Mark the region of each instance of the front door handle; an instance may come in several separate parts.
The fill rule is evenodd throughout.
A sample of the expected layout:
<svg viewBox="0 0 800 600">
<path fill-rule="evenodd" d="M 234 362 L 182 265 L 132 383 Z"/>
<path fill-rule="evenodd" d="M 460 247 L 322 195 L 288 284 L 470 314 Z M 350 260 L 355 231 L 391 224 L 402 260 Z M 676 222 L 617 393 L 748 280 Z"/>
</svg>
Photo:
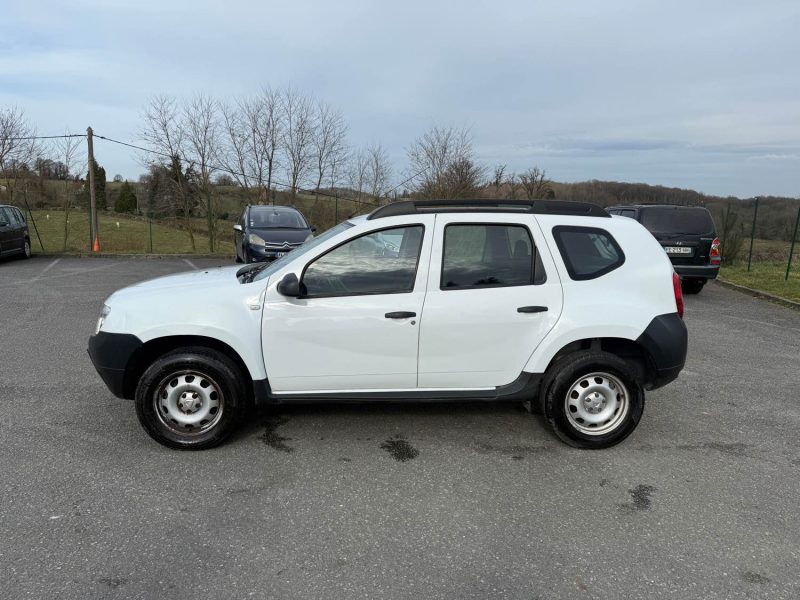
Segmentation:
<svg viewBox="0 0 800 600">
<path fill-rule="evenodd" d="M 385 314 L 385 317 L 391 319 L 400 319 L 411 318 L 416 316 L 416 312 L 404 311 L 398 311 L 394 312 L 389 312 Z"/>
<path fill-rule="evenodd" d="M 525 306 L 517 308 L 517 313 L 535 313 L 544 312 L 548 311 L 548 307 L 544 306 Z"/>
</svg>

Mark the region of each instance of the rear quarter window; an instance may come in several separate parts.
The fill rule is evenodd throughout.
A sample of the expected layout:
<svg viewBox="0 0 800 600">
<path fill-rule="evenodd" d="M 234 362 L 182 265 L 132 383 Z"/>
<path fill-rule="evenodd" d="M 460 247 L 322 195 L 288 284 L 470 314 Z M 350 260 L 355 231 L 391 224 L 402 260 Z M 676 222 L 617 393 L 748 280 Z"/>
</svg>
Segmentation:
<svg viewBox="0 0 800 600">
<path fill-rule="evenodd" d="M 625 257 L 622 249 L 610 233 L 602 229 L 596 228 L 572 226 L 558 226 L 553 228 L 553 235 L 570 277 L 574 280 L 588 280 L 600 277 L 616 269 L 624 263 Z"/>
</svg>

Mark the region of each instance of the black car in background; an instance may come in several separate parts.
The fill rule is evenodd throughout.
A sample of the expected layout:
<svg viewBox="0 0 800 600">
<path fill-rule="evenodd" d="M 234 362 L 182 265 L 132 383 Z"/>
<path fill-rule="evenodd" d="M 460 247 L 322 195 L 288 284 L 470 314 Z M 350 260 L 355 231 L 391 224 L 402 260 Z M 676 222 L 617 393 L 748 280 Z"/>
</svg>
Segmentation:
<svg viewBox="0 0 800 600">
<path fill-rule="evenodd" d="M 633 218 L 647 228 L 661 244 L 673 264 L 675 270 L 681 279 L 683 292 L 687 294 L 696 294 L 700 292 L 707 280 L 717 278 L 721 257 L 720 244 L 711 214 L 706 208 L 675 205 L 653 205 L 641 204 L 609 207 L 605 210 L 611 214 Z"/>
<path fill-rule="evenodd" d="M 23 214 L 17 207 L 5 205 L 0 205 L 0 256 L 21 255 L 27 259 L 31 256 L 31 247 L 28 227 Z"/>
<path fill-rule="evenodd" d="M 270 261 L 280 257 L 311 239 L 316 228 L 310 225 L 302 214 L 294 208 L 283 206 L 248 205 L 244 209 L 238 221 L 234 226 L 236 261 L 246 263 Z"/>
</svg>

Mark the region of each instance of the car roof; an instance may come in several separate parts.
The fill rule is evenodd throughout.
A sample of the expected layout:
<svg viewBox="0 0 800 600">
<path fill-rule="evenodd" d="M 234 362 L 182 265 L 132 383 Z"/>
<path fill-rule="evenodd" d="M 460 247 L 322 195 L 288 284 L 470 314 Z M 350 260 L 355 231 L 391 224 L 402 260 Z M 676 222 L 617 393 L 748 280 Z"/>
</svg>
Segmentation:
<svg viewBox="0 0 800 600">
<path fill-rule="evenodd" d="M 603 208 L 598 205 L 588 203 L 557 200 L 521 200 L 487 199 L 431 200 L 409 200 L 394 202 L 377 208 L 367 216 L 368 220 L 404 215 L 455 212 L 472 213 L 476 212 L 546 214 L 554 214 L 574 216 L 587 216 L 605 218 L 610 216 Z"/>
</svg>

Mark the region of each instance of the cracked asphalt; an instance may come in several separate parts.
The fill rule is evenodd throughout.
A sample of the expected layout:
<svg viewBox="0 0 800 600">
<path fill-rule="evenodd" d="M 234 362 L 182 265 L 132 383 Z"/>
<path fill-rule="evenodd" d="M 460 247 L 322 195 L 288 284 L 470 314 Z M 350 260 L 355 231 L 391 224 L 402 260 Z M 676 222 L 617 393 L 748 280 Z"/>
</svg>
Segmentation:
<svg viewBox="0 0 800 600">
<path fill-rule="evenodd" d="M 117 288 L 152 276 L 222 264 L 223 260 L 38 258 L 0 262 L 0 597 L 5 598 L 581 598 L 800 598 L 800 313 L 710 284 L 700 295 L 686 297 L 686 320 L 690 334 L 689 359 L 679 380 L 648 395 L 644 416 L 634 435 L 615 449 L 591 452 L 572 449 L 557 441 L 539 417 L 527 415 L 517 404 L 309 405 L 256 415 L 224 447 L 199 453 L 171 451 L 153 442 L 138 425 L 132 403 L 114 398 L 100 381 L 85 351 L 103 300 Z"/>
</svg>

